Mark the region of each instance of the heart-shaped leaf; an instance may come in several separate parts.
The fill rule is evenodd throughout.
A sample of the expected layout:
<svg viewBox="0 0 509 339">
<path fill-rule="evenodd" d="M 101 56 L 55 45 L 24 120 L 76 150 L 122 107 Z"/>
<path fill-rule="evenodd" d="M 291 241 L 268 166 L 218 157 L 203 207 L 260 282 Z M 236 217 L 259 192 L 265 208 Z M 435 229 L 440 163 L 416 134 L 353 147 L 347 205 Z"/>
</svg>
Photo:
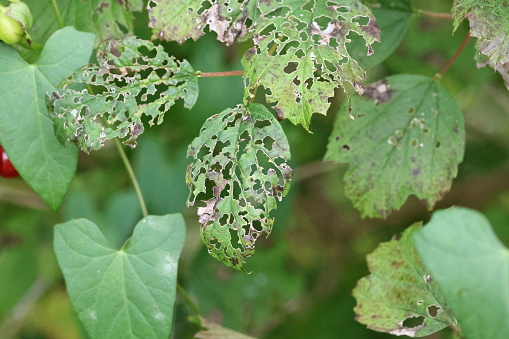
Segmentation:
<svg viewBox="0 0 509 339">
<path fill-rule="evenodd" d="M 415 247 L 424 263 L 429 269 L 447 302 L 450 309 L 457 318 L 461 333 L 466 338 L 506 338 L 509 331 L 509 278 L 509 250 L 500 241 L 495 234 L 488 220 L 479 212 L 464 208 L 454 208 L 434 213 L 429 223 L 421 230 L 415 233 L 414 238 Z"/>
<path fill-rule="evenodd" d="M 64 147 L 55 138 L 53 126 L 48 115 L 45 96 L 47 91 L 53 91 L 62 78 L 69 76 L 73 71 L 87 63 L 92 53 L 94 34 L 78 32 L 74 28 L 68 27 L 54 33 L 47 42 L 38 60 L 33 64 L 28 63 L 10 46 L 0 43 L 0 141 L 14 166 L 26 182 L 54 210 L 58 209 L 76 170 L 77 151 L 76 147 Z"/>
<path fill-rule="evenodd" d="M 74 309 L 83 323 L 88 333 L 93 339 L 114 338 L 138 338 L 151 339 L 168 338 L 172 329 L 173 308 L 175 300 L 178 261 L 185 237 L 185 226 L 183 218 L 179 213 L 165 216 L 149 216 L 142 219 L 136 226 L 131 239 L 118 251 L 106 239 L 95 224 L 85 219 L 76 219 L 56 226 L 54 244 L 56 255 L 65 277 L 68 292 Z"/>
</svg>

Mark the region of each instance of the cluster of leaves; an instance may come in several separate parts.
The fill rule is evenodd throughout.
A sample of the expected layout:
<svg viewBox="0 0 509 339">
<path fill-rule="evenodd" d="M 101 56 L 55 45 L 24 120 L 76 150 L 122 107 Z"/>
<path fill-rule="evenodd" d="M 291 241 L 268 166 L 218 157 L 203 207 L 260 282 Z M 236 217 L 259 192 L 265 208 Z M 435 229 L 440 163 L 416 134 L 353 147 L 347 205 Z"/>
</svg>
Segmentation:
<svg viewBox="0 0 509 339">
<path fill-rule="evenodd" d="M 449 189 L 463 156 L 465 133 L 460 108 L 435 78 L 401 74 L 364 86 L 364 65 L 371 66 L 390 54 L 402 37 L 412 10 L 408 0 L 369 2 L 378 5 L 374 10 L 357 0 L 275 1 L 148 0 L 148 13 L 154 39 L 178 41 L 201 38 L 207 27 L 226 45 L 251 40 L 252 44 L 242 59 L 244 87 L 243 103 L 208 118 L 187 152 L 195 160 L 188 168 L 186 180 L 190 190 L 188 205 L 197 205 L 202 238 L 212 256 L 239 271 L 252 253 L 258 236 L 270 234 L 274 221 L 270 214 L 288 191 L 291 175 L 289 143 L 278 121 L 285 119 L 310 131 L 313 113 L 326 114 L 336 88 L 356 92 L 339 111 L 324 160 L 347 163 L 346 194 L 365 217 L 386 217 L 392 210 L 399 209 L 410 195 L 415 195 L 431 208 Z M 133 11 L 141 10 L 142 0 L 70 2 L 57 1 L 65 23 L 97 34 L 80 33 L 72 28 L 61 29 L 49 37 L 39 58 L 31 65 L 12 48 L 0 43 L 0 99 L 8 113 L 0 115 L 0 141 L 23 178 L 54 210 L 59 207 L 76 169 L 77 149 L 70 142 L 87 152 L 101 148 L 106 140 L 120 138 L 133 147 L 145 124 L 161 124 L 165 113 L 181 98 L 186 108 L 192 108 L 198 97 L 198 75 L 187 61 L 178 61 L 154 43 L 132 37 L 123 37 L 124 29 L 132 33 Z M 497 242 L 484 219 L 475 212 L 459 209 L 437 213 L 426 228 L 415 225 L 367 258 L 373 275 L 360 281 L 355 291 L 357 319 L 374 330 L 422 337 L 449 325 L 473 338 L 507 332 L 494 321 L 506 320 L 509 310 L 498 300 L 483 300 L 479 287 L 499 269 L 506 267 L 506 249 Z M 112 337 L 162 338 L 170 335 L 176 284 L 177 263 L 184 240 L 184 225 L 181 215 L 147 216 L 137 224 L 132 237 L 120 250 L 115 249 L 90 220 L 74 220 L 55 228 L 55 249 L 75 309 L 92 338 Z M 491 22 L 508 22 L 507 0 L 490 5 L 471 0 L 455 0 L 453 8 L 454 30 L 467 13 L 472 36 L 479 38 L 478 49 L 485 57 L 484 64 L 490 65 L 506 79 L 509 60 L 507 27 Z M 45 41 L 56 23 L 34 21 L 34 40 Z M 470 299 L 502 311 L 497 319 L 480 306 L 472 318 Z M 453 232 L 476 235 L 476 241 L 463 241 L 471 248 L 455 246 Z M 26 1 L 37 19 L 50 7 L 35 1 Z M 274 115 L 264 105 L 251 103 L 262 86 L 267 103 L 273 104 Z M 489 263 L 470 260 L 472 254 L 478 257 L 488 246 L 495 261 Z M 97 64 L 84 66 L 98 41 L 115 38 L 98 45 Z M 506 292 L 499 279 L 492 279 L 493 291 Z M 203 336 L 218 332 L 215 325 L 200 321 L 208 330 Z M 481 272 L 478 279 L 463 279 L 470 272 Z M 423 321 L 412 327 L 405 322 L 414 317 Z M 76 12 L 92 13 L 93 19 L 72 14 Z M 388 44 L 374 44 L 387 37 Z M 448 229 L 446 236 L 437 232 Z"/>
</svg>

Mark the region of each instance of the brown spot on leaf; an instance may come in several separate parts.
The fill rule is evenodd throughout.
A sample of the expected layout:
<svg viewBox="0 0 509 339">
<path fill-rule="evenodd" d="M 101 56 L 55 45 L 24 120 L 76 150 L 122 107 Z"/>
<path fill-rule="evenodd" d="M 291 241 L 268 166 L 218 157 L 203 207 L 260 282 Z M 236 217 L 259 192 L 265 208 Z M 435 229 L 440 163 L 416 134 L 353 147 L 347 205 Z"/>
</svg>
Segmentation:
<svg viewBox="0 0 509 339">
<path fill-rule="evenodd" d="M 376 82 L 369 85 L 364 88 L 364 92 L 362 96 L 368 97 L 377 103 L 384 103 L 390 101 L 392 98 L 393 92 L 390 88 L 389 82 L 385 79 Z"/>
</svg>

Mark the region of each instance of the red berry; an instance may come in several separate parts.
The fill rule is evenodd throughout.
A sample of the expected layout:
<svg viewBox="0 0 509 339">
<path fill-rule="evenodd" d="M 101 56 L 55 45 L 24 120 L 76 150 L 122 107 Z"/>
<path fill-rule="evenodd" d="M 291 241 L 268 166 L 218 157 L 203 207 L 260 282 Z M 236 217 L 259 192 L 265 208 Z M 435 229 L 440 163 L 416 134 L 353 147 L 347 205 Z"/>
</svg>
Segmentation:
<svg viewBox="0 0 509 339">
<path fill-rule="evenodd" d="M 0 163 L 0 176 L 7 177 L 15 177 L 19 176 L 18 172 L 16 170 L 13 166 L 4 150 L 2 146 L 0 146 L 0 158 L 1 156 Z"/>
</svg>

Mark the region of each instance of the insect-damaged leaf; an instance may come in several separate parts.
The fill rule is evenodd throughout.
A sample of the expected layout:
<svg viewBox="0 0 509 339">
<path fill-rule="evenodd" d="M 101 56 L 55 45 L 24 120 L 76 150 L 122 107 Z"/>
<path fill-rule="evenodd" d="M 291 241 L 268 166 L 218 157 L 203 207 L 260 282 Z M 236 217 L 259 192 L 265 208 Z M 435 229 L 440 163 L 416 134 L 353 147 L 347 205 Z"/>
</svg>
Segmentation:
<svg viewBox="0 0 509 339">
<path fill-rule="evenodd" d="M 202 239 L 207 246 L 210 254 L 227 265 L 242 270 L 245 258 L 253 255 L 255 242 L 260 235 L 271 233 L 273 220 L 269 215 L 270 211 L 276 209 L 276 201 L 281 200 L 288 190 L 292 172 L 286 162 L 290 159 L 289 145 L 281 126 L 264 106 L 259 104 L 252 104 L 246 107 L 240 105 L 233 109 L 228 109 L 208 119 L 202 128 L 199 136 L 192 141 L 187 154 L 197 160 L 188 167 L 187 180 L 190 191 L 188 205 L 193 206 L 198 199 L 204 203 L 197 208 L 200 218 Z"/>
<path fill-rule="evenodd" d="M 449 326 L 455 326 L 456 321 L 444 307 L 446 306 L 434 280 L 420 259 L 418 254 L 413 245 L 412 236 L 421 228 L 421 224 L 414 224 L 403 232 L 403 234 L 393 237 L 391 241 L 379 245 L 375 251 L 367 256 L 368 266 L 371 274 L 361 279 L 353 291 L 353 296 L 357 299 L 357 304 L 354 310 L 356 314 L 356 320 L 373 330 L 398 335 L 406 335 L 412 337 L 420 337 L 428 335 Z"/>
<path fill-rule="evenodd" d="M 351 58 L 347 49 L 348 35 L 353 32 L 363 37 L 368 48 L 368 54 L 372 54 L 371 43 L 379 40 L 380 32 L 371 11 L 358 0 L 333 1 L 318 0 L 313 2 L 291 1 L 266 1 L 258 3 L 262 16 L 256 21 L 254 38 L 255 46 L 247 51 L 243 59 L 245 88 L 244 101 L 254 97 L 257 86 L 264 86 L 269 92 L 266 97 L 268 102 L 276 103 L 275 108 L 279 119 L 288 118 L 293 124 L 302 124 L 308 131 L 312 113 L 326 114 L 329 104 L 328 99 L 334 95 L 334 89 L 339 86 L 345 86 L 345 82 L 352 84 L 358 93 L 364 92 L 360 82 L 365 78 L 365 73 L 355 60 Z"/>
<path fill-rule="evenodd" d="M 461 111 L 454 100 L 439 83 L 430 78 L 414 75 L 396 75 L 368 86 L 363 97 L 351 97 L 351 113 L 355 120 L 350 119 L 347 106 L 343 106 L 338 113 L 324 159 L 351 165 L 344 177 L 346 194 L 363 216 L 374 217 L 385 217 L 394 209 L 399 209 L 410 194 L 414 194 L 431 208 L 450 188 L 453 179 L 457 173 L 457 165 L 462 161 L 464 150 L 464 124 Z"/>
<path fill-rule="evenodd" d="M 456 29 L 467 14 L 470 25 L 470 34 L 474 37 L 478 37 L 478 44 L 479 52 L 487 56 L 488 58 L 487 64 L 496 70 L 502 73 L 504 68 L 506 75 L 509 71 L 509 0 L 486 1 L 480 0 L 455 0 L 452 9 L 452 13 L 454 20 L 454 29 Z"/>
<path fill-rule="evenodd" d="M 60 90 L 53 92 L 49 99 L 57 137 L 63 142 L 73 142 L 86 152 L 99 149 L 105 141 L 116 137 L 128 139 L 124 142 L 134 148 L 136 139 L 143 131 L 142 114 L 150 117 L 149 125 L 159 124 L 163 121 L 164 113 L 181 97 L 184 101 L 184 107 L 191 108 L 194 104 L 198 95 L 197 79 L 191 66 L 186 60 L 179 62 L 165 52 L 162 46 L 155 46 L 149 41 L 129 37 L 124 39 L 108 41 L 101 45 L 97 54 L 98 65 L 85 66 L 59 84 Z M 83 88 L 86 84 L 90 87 Z"/>
<path fill-rule="evenodd" d="M 463 208 L 453 208 L 435 212 L 430 221 L 423 229 L 415 233 L 414 238 L 415 246 L 424 263 L 429 269 L 437 284 L 448 302 L 448 306 L 457 318 L 461 333 L 466 338 L 478 339 L 489 338 L 506 338 L 509 331 L 509 269 L 509 249 L 503 245 L 494 233 L 489 221 L 479 212 Z"/>
<path fill-rule="evenodd" d="M 149 27 L 153 28 L 153 38 L 174 41 L 181 43 L 190 38 L 196 40 L 204 34 L 204 28 L 207 26 L 212 31 L 216 32 L 218 40 L 224 42 L 228 45 L 244 40 L 258 12 L 257 8 L 258 0 L 241 0 L 237 1 L 221 0 L 214 1 L 206 0 L 149 0 L 148 10 L 150 19 Z"/>
</svg>

